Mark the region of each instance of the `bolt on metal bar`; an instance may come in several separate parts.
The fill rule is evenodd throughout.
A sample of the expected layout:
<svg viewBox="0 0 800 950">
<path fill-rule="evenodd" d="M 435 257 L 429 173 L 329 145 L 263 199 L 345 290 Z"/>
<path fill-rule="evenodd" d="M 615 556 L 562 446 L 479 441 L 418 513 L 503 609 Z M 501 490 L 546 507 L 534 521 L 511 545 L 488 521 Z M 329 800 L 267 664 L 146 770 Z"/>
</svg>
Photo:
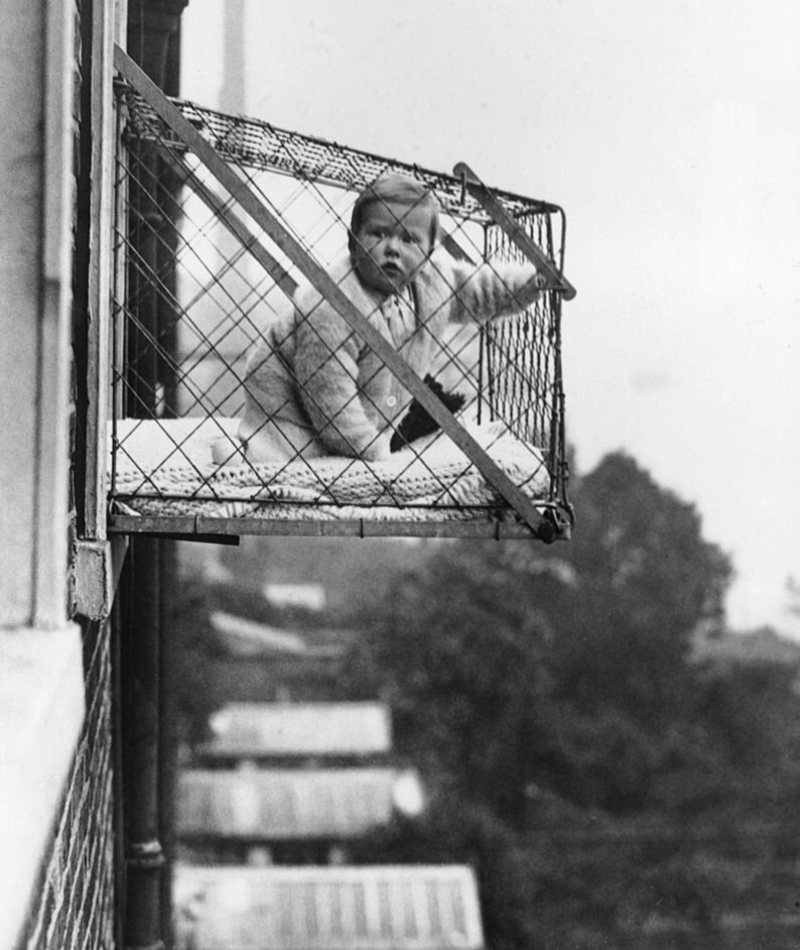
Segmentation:
<svg viewBox="0 0 800 950">
<path fill-rule="evenodd" d="M 477 200 L 493 220 L 552 283 L 547 289 L 559 291 L 565 299 L 570 300 L 576 296 L 576 290 L 563 276 L 554 264 L 506 210 L 491 190 L 480 180 L 466 163 L 462 162 L 455 166 L 453 174 L 461 178 L 467 191 Z"/>
</svg>

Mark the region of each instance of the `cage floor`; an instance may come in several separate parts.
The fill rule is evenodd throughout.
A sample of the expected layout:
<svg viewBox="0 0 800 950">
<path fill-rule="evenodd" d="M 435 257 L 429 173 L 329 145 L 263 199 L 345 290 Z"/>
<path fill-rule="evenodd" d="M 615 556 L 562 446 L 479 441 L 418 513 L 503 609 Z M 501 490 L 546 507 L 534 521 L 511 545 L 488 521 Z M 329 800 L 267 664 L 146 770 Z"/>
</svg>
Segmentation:
<svg viewBox="0 0 800 950">
<path fill-rule="evenodd" d="M 184 418 L 172 420 L 126 420 L 117 422 L 114 437 L 114 467 L 110 497 L 109 530 L 117 533 L 196 535 L 241 535 L 254 534 L 520 538 L 535 536 L 465 455 L 442 435 L 396 453 L 387 461 L 371 463 L 340 457 L 276 464 L 216 465 L 212 460 L 212 445 L 220 439 L 232 446 L 239 420 L 224 418 Z M 470 433 L 490 452 L 492 458 L 530 499 L 547 504 L 551 480 L 540 451 L 492 425 L 483 425 L 467 424 Z"/>
</svg>

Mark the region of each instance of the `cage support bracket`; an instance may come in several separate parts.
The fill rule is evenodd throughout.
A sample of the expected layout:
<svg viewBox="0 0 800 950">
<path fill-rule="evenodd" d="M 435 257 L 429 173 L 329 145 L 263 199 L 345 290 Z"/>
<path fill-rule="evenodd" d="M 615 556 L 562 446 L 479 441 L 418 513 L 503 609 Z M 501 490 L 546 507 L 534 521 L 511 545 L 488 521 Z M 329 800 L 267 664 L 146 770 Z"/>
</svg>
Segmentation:
<svg viewBox="0 0 800 950">
<path fill-rule="evenodd" d="M 117 586 L 128 546 L 127 538 L 116 536 L 111 540 L 99 541 L 80 539 L 75 542 L 72 572 L 72 612 L 93 621 L 102 621 L 110 616 Z"/>
<path fill-rule="evenodd" d="M 464 453 L 541 540 L 548 542 L 554 540 L 557 534 L 553 525 L 454 417 L 430 389 L 406 363 L 320 265 L 284 227 L 278 219 L 182 114 L 163 92 L 119 46 L 115 46 L 114 63 L 120 74 L 148 103 L 173 132 L 201 161 L 206 168 L 335 309 L 348 324 L 377 354 L 395 376 L 440 425 L 443 431 Z"/>
</svg>

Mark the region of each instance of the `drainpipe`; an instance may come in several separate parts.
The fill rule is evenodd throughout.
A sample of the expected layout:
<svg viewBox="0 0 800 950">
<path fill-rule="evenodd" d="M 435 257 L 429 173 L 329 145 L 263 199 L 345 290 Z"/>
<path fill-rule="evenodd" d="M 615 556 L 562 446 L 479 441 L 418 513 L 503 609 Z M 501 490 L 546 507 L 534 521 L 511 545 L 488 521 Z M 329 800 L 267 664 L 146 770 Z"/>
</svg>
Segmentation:
<svg viewBox="0 0 800 950">
<path fill-rule="evenodd" d="M 124 914 L 124 945 L 131 950 L 159 950 L 163 949 L 161 909 L 161 882 L 164 860 L 159 831 L 158 783 L 159 767 L 160 634 L 159 621 L 159 540 L 146 537 L 136 537 L 126 562 L 121 641 L 122 689 L 123 758 L 125 790 L 126 868 L 126 892 Z"/>
<path fill-rule="evenodd" d="M 123 924 L 124 946 L 130 950 L 163 950 L 170 931 L 169 879 L 163 841 L 169 832 L 164 823 L 164 802 L 171 793 L 165 732 L 170 715 L 162 715 L 165 700 L 162 640 L 167 595 L 163 567 L 171 575 L 175 552 L 170 542 L 139 536 L 132 539 L 126 567 L 121 622 L 121 677 L 126 846 L 125 851 L 126 889 Z M 128 53 L 167 94 L 177 94 L 177 89 L 166 89 L 167 80 L 176 82 L 175 58 L 178 50 L 180 16 L 189 0 L 128 0 Z M 152 419 L 159 411 L 159 382 L 168 389 L 170 381 L 163 378 L 164 367 L 141 336 L 131 341 L 135 372 L 130 382 L 132 395 L 129 414 Z M 159 273 L 159 244 L 157 232 L 162 223 L 159 201 L 141 191 L 131 197 L 134 203 L 132 242 L 153 273 Z M 141 324 L 158 339 L 160 328 L 170 330 L 156 290 L 134 280 L 131 290 Z M 158 180 L 157 156 L 150 152 L 141 156 Z"/>
</svg>

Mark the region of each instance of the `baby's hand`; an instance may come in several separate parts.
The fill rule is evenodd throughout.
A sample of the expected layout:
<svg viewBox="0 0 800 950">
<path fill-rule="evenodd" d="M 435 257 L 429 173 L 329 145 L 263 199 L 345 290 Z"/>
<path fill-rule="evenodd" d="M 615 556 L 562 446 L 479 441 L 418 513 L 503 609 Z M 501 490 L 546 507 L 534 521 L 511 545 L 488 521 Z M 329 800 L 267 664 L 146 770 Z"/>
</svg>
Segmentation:
<svg viewBox="0 0 800 950">
<path fill-rule="evenodd" d="M 220 465 L 240 465 L 245 464 L 246 458 L 245 452 L 246 448 L 244 444 L 229 437 L 216 439 L 212 446 L 212 459 L 215 464 Z"/>
</svg>

